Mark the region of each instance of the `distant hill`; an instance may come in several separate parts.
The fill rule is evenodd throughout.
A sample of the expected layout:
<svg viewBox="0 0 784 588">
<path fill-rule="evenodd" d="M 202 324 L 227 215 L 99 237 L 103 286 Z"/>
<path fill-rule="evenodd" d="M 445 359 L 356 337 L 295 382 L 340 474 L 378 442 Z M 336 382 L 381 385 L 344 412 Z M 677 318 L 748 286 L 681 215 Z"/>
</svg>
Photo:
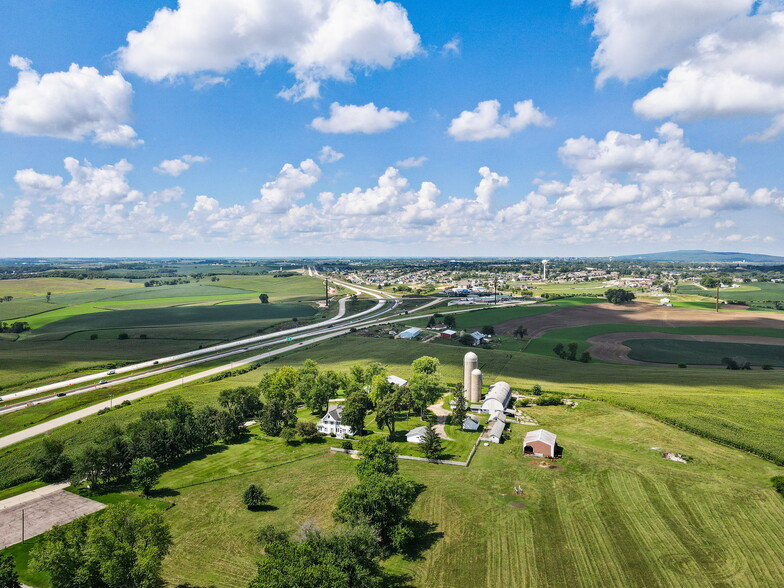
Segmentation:
<svg viewBox="0 0 784 588">
<path fill-rule="evenodd" d="M 784 257 L 761 254 L 734 252 L 715 252 L 703 250 L 680 250 L 664 252 L 621 256 L 614 257 L 615 259 L 626 260 L 656 261 L 694 263 L 705 262 L 740 262 L 744 261 L 754 263 L 765 263 L 784 262 Z"/>
</svg>

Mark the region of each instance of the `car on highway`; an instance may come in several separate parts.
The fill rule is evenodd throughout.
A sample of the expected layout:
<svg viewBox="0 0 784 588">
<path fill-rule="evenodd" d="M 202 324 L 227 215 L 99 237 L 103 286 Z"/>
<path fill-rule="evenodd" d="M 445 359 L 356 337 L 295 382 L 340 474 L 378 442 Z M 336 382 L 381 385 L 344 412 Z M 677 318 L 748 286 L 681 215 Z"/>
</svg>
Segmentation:
<svg viewBox="0 0 784 588">
<path fill-rule="evenodd" d="M 107 375 L 114 375 L 116 372 L 117 371 L 113 369 L 109 371 L 108 370 Z"/>
<path fill-rule="evenodd" d="M 158 365 L 159 363 L 159 361 L 157 360 L 153 362 L 153 365 Z"/>
<path fill-rule="evenodd" d="M 106 380 L 101 380 L 97 383 L 100 385 L 108 383 L 108 381 Z"/>
<path fill-rule="evenodd" d="M 248 347 L 244 347 L 243 350 L 244 351 L 248 351 L 249 349 Z"/>
<path fill-rule="evenodd" d="M 66 396 L 66 393 L 65 392 L 61 392 L 56 394 L 57 397 L 62 397 Z"/>
</svg>

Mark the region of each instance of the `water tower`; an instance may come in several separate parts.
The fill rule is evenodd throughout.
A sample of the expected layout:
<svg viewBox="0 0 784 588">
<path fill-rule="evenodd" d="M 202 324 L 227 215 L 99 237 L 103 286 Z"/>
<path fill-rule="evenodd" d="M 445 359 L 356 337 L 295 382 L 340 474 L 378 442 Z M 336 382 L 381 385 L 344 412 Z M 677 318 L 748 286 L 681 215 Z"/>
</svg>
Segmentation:
<svg viewBox="0 0 784 588">
<path fill-rule="evenodd" d="M 543 281 L 547 281 L 547 272 L 546 274 L 547 265 L 550 261 L 546 259 L 543 259 L 541 263 L 542 263 L 543 269 L 542 275 L 543 277 Z"/>
</svg>

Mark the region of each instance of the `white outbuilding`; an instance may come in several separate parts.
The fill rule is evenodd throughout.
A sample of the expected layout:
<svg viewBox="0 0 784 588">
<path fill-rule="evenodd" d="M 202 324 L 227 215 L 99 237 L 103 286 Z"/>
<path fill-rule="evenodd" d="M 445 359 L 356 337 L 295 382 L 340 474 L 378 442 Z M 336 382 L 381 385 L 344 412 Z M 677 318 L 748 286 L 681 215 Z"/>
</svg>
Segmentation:
<svg viewBox="0 0 784 588">
<path fill-rule="evenodd" d="M 423 426 L 419 426 L 411 430 L 406 433 L 406 438 L 407 442 L 412 443 L 421 443 L 424 435 L 428 427 Z"/>
<path fill-rule="evenodd" d="M 414 327 L 410 327 L 412 328 L 407 329 L 399 334 L 399 338 L 404 339 L 413 339 L 420 335 L 422 331 L 421 329 Z"/>
<path fill-rule="evenodd" d="M 406 386 L 408 383 L 408 381 L 400 377 L 393 375 L 389 375 L 385 378 L 388 383 L 396 385 L 400 387 Z"/>
<path fill-rule="evenodd" d="M 482 404 L 480 412 L 494 415 L 497 411 L 503 413 L 509 404 L 511 397 L 511 386 L 506 382 L 500 381 L 491 386 Z"/>
<path fill-rule="evenodd" d="M 462 429 L 468 431 L 477 431 L 479 427 L 479 420 L 476 416 L 472 415 L 467 415 L 462 424 Z"/>
</svg>

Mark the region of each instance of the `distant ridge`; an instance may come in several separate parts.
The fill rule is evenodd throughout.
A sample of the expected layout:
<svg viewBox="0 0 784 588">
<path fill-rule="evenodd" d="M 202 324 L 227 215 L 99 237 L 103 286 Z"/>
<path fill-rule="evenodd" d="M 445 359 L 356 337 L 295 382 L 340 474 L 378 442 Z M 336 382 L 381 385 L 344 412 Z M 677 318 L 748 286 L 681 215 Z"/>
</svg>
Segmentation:
<svg viewBox="0 0 784 588">
<path fill-rule="evenodd" d="M 681 262 L 742 262 L 761 263 L 784 262 L 784 257 L 762 254 L 735 252 L 715 252 L 703 250 L 679 250 L 673 251 L 654 253 L 619 256 L 614 256 L 614 259 L 625 260 L 658 261 Z"/>
</svg>

